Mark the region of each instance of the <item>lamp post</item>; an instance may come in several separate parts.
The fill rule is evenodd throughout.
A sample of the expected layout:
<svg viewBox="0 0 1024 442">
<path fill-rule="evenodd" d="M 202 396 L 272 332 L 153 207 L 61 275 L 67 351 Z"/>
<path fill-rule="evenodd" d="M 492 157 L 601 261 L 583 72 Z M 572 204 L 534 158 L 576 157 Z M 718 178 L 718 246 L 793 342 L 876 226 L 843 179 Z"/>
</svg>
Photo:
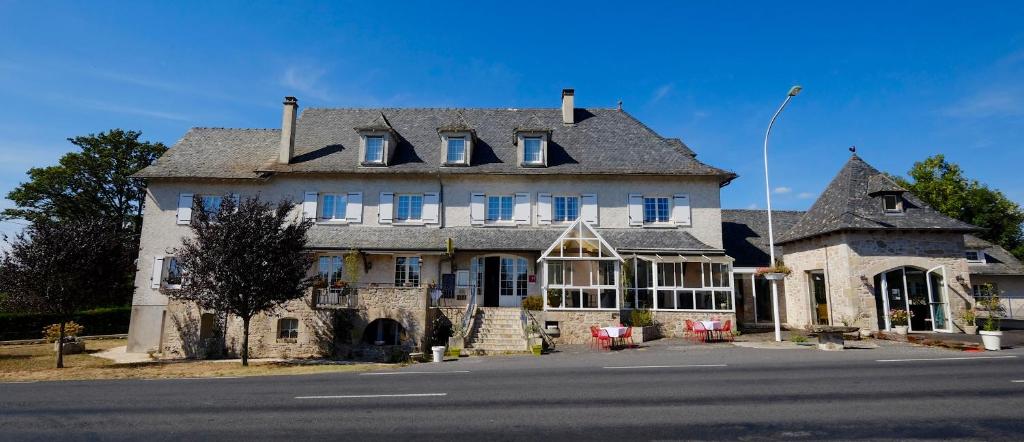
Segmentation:
<svg viewBox="0 0 1024 442">
<path fill-rule="evenodd" d="M 770 261 L 769 266 L 775 266 L 775 259 L 774 242 L 772 221 L 771 192 L 769 181 L 768 164 L 768 141 L 771 130 L 776 120 L 779 115 L 790 101 L 794 97 L 802 90 L 802 86 L 796 85 L 789 90 L 786 98 L 773 116 L 766 131 L 764 139 L 764 161 L 768 224 L 768 228 Z M 779 306 L 778 299 L 777 280 L 772 280 L 772 296 L 775 338 L 777 342 L 781 342 L 780 319 Z"/>
</svg>

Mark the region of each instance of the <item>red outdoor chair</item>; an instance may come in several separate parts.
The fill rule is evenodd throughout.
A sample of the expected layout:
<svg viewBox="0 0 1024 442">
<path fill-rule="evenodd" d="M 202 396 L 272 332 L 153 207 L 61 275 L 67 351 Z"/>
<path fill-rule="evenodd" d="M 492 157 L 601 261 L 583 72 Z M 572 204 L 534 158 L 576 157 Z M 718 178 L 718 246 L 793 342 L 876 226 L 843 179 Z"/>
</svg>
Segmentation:
<svg viewBox="0 0 1024 442">
<path fill-rule="evenodd" d="M 693 323 L 693 330 L 695 337 L 695 341 L 706 342 L 708 338 L 708 330 L 704 327 L 703 323 L 697 321 Z"/>
<path fill-rule="evenodd" d="M 721 333 L 722 337 L 730 341 L 734 341 L 734 336 L 732 332 L 732 325 L 731 320 L 727 320 L 724 324 L 722 328 Z"/>
<path fill-rule="evenodd" d="M 692 339 L 694 337 L 693 322 L 692 320 L 686 318 L 685 323 L 685 337 Z"/>
<path fill-rule="evenodd" d="M 590 328 L 592 339 L 590 343 L 591 348 L 596 348 L 599 342 L 599 330 L 597 326 L 592 325 Z"/>
<path fill-rule="evenodd" d="M 628 342 L 627 346 L 628 345 L 631 348 L 635 346 L 632 336 L 633 327 L 631 326 L 629 327 L 628 327 L 625 333 L 620 338 L 620 339 L 623 343 Z"/>
<path fill-rule="evenodd" d="M 599 348 L 606 348 L 611 351 L 612 339 L 606 330 L 601 329 L 597 329 L 597 343 Z"/>
</svg>

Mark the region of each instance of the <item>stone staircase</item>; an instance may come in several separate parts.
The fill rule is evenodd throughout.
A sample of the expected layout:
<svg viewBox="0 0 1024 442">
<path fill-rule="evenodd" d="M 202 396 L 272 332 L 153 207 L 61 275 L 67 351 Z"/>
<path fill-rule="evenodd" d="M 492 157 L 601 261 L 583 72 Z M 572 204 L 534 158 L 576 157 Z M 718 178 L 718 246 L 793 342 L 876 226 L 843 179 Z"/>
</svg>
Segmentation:
<svg viewBox="0 0 1024 442">
<path fill-rule="evenodd" d="M 528 353 L 528 343 L 525 337 L 521 319 L 521 309 L 517 307 L 480 307 L 477 311 L 473 327 L 470 332 L 466 350 L 476 354 Z"/>
</svg>

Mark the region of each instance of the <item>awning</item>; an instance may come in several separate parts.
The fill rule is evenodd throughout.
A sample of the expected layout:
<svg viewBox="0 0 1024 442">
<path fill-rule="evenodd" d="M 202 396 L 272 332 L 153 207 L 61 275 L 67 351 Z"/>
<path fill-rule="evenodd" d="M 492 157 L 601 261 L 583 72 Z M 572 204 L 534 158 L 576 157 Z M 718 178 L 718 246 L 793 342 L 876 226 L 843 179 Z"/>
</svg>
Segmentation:
<svg viewBox="0 0 1024 442">
<path fill-rule="evenodd" d="M 735 259 L 724 255 L 714 255 L 710 256 L 701 254 L 697 255 L 671 254 L 637 254 L 635 255 L 626 255 L 625 258 L 633 257 L 650 262 L 673 263 L 687 262 L 696 263 L 712 263 L 731 264 Z"/>
</svg>

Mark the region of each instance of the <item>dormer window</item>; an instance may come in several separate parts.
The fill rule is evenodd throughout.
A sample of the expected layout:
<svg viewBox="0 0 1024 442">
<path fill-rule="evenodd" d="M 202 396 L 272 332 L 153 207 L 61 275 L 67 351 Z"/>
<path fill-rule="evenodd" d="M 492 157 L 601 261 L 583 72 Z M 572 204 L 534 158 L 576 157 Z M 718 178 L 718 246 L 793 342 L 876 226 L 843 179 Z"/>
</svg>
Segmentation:
<svg viewBox="0 0 1024 442">
<path fill-rule="evenodd" d="M 540 137 L 524 137 L 523 141 L 524 151 L 524 164 L 538 165 L 543 163 L 542 144 L 544 140 Z"/>
<path fill-rule="evenodd" d="M 893 195 L 883 195 L 883 208 L 886 213 L 897 213 L 902 212 L 902 204 L 899 195 Z"/>
<path fill-rule="evenodd" d="M 384 155 L 384 136 L 375 136 L 369 135 L 365 137 L 365 143 L 366 145 L 364 162 L 369 163 L 383 163 Z"/>
<path fill-rule="evenodd" d="M 453 137 L 447 139 L 447 162 L 451 164 L 465 163 L 465 139 L 461 137 Z"/>
<path fill-rule="evenodd" d="M 455 131 L 451 130 L 441 129 L 439 131 L 441 142 L 442 161 L 444 166 L 469 166 L 471 160 L 474 138 L 474 133 L 470 130 L 459 130 Z"/>
<path fill-rule="evenodd" d="M 979 263 L 984 264 L 986 261 L 984 253 L 980 251 L 976 250 L 966 250 L 965 253 L 965 257 L 968 263 Z"/>
</svg>

